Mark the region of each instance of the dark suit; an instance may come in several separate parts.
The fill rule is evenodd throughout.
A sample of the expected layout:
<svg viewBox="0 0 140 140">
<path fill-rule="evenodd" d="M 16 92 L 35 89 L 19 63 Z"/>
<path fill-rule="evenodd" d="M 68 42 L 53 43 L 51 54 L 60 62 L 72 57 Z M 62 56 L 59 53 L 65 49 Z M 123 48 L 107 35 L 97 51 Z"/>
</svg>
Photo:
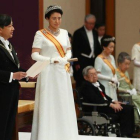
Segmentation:
<svg viewBox="0 0 140 140">
<path fill-rule="evenodd" d="M 92 33 L 93 33 L 94 47 L 93 45 L 94 55 L 95 55 L 94 59 L 93 57 L 89 58 L 85 57 L 81 55 L 83 53 L 89 56 L 91 52 L 91 48 L 90 45 L 86 31 L 84 27 L 83 27 L 79 29 L 74 32 L 73 38 L 72 49 L 73 53 L 73 57 L 77 57 L 78 58 L 78 62 L 74 62 L 73 66 L 74 72 L 74 79 L 76 80 L 77 86 L 80 86 L 83 80 L 82 71 L 84 67 L 85 69 L 85 67 L 90 65 L 94 66 L 95 57 L 102 52 L 100 51 L 102 51 L 98 41 L 98 37 L 96 31 L 93 30 Z M 80 69 L 77 71 L 76 72 L 75 65 L 76 65 L 78 64 L 80 65 Z"/>
<path fill-rule="evenodd" d="M 14 127 L 16 114 L 17 110 L 19 93 L 19 83 L 17 80 L 13 80 L 11 81 L 13 82 L 9 83 L 10 75 L 11 72 L 18 72 L 19 70 L 19 62 L 13 47 L 12 52 L 14 59 L 13 61 L 13 59 L 9 53 L 4 47 L 0 46 L 0 114 L 0 139 L 3 140 L 11 140 L 12 136 L 13 129 Z M 0 44 L 4 46 L 2 42 L 0 40 Z"/>
<path fill-rule="evenodd" d="M 87 81 L 85 81 L 82 86 L 80 92 L 83 97 L 84 102 L 93 103 L 101 104 L 103 103 L 107 103 L 107 106 L 105 107 L 98 107 L 98 111 L 104 113 L 115 115 L 118 117 L 118 121 L 120 122 L 121 129 L 121 133 L 124 135 L 131 135 L 133 133 L 134 129 L 134 110 L 133 106 L 127 105 L 122 105 L 123 108 L 122 111 L 115 113 L 115 111 L 110 107 L 109 106 L 112 101 L 112 99 L 108 96 L 105 94 L 105 98 L 106 96 L 107 100 L 104 99 L 100 92 L 98 88 L 96 87 L 91 83 Z M 100 85 L 101 90 L 102 88 L 103 93 L 105 93 L 105 89 L 103 85 L 101 83 Z M 86 111 L 93 111 L 93 108 L 86 107 L 85 110 Z"/>
</svg>

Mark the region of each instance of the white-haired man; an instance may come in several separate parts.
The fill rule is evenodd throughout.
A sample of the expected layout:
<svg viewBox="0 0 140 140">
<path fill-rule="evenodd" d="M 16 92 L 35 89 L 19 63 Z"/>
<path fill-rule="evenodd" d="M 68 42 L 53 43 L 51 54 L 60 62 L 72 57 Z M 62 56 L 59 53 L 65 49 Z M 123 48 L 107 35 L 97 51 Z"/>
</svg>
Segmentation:
<svg viewBox="0 0 140 140">
<path fill-rule="evenodd" d="M 96 17 L 94 15 L 90 14 L 88 15 L 86 15 L 85 18 L 84 26 L 75 31 L 73 37 L 72 50 L 73 48 L 73 57 L 77 57 L 78 58 L 78 62 L 74 62 L 73 68 L 74 70 L 74 77 L 76 81 L 76 85 L 77 87 L 80 86 L 83 80 L 82 72 L 83 68 L 89 65 L 95 66 L 94 65 L 94 61 L 96 56 L 100 54 L 102 50 L 99 43 L 98 38 L 97 32 L 94 29 L 94 28 L 96 21 Z"/>
</svg>

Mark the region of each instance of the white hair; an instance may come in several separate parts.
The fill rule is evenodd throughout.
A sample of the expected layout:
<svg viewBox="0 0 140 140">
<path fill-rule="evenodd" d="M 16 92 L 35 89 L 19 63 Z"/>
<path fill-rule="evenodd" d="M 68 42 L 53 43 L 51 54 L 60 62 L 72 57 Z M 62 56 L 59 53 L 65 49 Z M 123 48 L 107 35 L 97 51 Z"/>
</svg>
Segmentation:
<svg viewBox="0 0 140 140">
<path fill-rule="evenodd" d="M 83 76 L 89 75 L 88 74 L 89 70 L 94 69 L 94 67 L 92 66 L 88 66 L 84 68 L 82 72 Z"/>
<path fill-rule="evenodd" d="M 95 15 L 91 14 L 89 14 L 85 16 L 85 21 L 86 21 L 91 18 L 94 18 L 96 22 L 96 18 Z"/>
</svg>

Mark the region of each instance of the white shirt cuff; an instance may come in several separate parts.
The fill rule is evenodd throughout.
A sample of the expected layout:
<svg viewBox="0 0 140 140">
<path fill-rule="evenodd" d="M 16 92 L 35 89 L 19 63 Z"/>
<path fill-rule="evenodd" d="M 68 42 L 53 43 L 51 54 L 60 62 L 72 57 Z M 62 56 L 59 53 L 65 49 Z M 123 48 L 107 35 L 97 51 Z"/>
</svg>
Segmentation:
<svg viewBox="0 0 140 140">
<path fill-rule="evenodd" d="M 11 83 L 13 78 L 13 72 L 11 72 L 10 76 L 9 83 Z"/>
</svg>

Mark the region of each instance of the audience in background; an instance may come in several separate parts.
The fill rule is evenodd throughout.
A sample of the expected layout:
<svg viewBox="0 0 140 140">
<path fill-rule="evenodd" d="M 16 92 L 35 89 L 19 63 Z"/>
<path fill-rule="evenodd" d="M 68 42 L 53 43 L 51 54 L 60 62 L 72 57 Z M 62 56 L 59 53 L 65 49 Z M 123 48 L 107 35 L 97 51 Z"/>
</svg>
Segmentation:
<svg viewBox="0 0 140 140">
<path fill-rule="evenodd" d="M 102 53 L 99 55 L 98 56 L 95 60 L 95 69 L 97 70 L 98 74 L 99 81 L 104 85 L 106 94 L 112 98 L 112 99 L 117 100 L 118 100 L 117 98 L 116 89 L 116 85 L 118 82 L 117 77 L 115 73 L 116 66 L 114 58 L 111 54 L 114 50 L 115 44 L 115 38 L 111 36 L 107 35 L 103 37 L 101 41 L 101 46 L 102 44 L 103 49 Z"/>
<path fill-rule="evenodd" d="M 114 115 L 118 117 L 118 121 L 120 124 L 120 128 L 122 137 L 124 136 L 131 137 L 134 130 L 134 111 L 133 106 L 127 105 L 122 104 L 121 102 L 115 101 L 110 97 L 106 95 L 105 88 L 99 81 L 98 83 L 97 71 L 91 66 L 87 66 L 87 67 L 83 69 L 83 75 L 85 80 L 81 88 L 80 92 L 83 97 L 84 102 L 91 103 L 101 104 L 106 103 L 107 105 L 108 106 L 97 107 L 98 111 L 104 113 L 108 114 L 112 114 L 112 118 Z M 93 108 L 88 106 L 89 107 L 84 107 L 85 111 L 93 111 Z"/>
<path fill-rule="evenodd" d="M 94 15 L 90 14 L 85 17 L 85 21 L 84 26 L 74 32 L 73 39 L 73 45 L 72 43 L 73 51 L 73 57 L 77 57 L 78 58 L 78 62 L 74 62 L 73 68 L 74 70 L 74 78 L 76 81 L 76 85 L 78 88 L 81 84 L 83 80 L 82 72 L 83 68 L 89 65 L 92 65 L 93 67 L 94 63 L 95 57 L 100 54 L 102 50 L 101 49 L 100 45 L 99 45 L 97 33 L 94 29 L 94 28 L 96 21 L 96 17 Z"/>
<path fill-rule="evenodd" d="M 96 24 L 96 30 L 98 34 L 98 40 L 101 46 L 101 40 L 103 36 L 104 36 L 106 31 L 105 24 L 101 23 L 97 23 L 99 24 Z"/>
<path fill-rule="evenodd" d="M 137 92 L 133 85 L 131 84 L 128 72 L 126 71 L 129 69 L 131 61 L 131 59 L 130 55 L 125 52 L 121 52 L 118 56 L 117 63 L 118 61 L 118 69 L 117 67 L 116 72 L 118 79 L 122 79 L 119 82 L 118 91 L 121 97 L 124 101 L 127 101 L 127 98 L 129 101 L 129 97 L 128 99 L 127 97 L 131 96 L 133 103 L 139 110 L 140 108 L 140 96 L 136 94 L 138 93 Z M 139 115 L 137 110 L 135 108 L 135 121 L 136 125 L 138 123 L 140 123 L 139 119 Z"/>
</svg>

